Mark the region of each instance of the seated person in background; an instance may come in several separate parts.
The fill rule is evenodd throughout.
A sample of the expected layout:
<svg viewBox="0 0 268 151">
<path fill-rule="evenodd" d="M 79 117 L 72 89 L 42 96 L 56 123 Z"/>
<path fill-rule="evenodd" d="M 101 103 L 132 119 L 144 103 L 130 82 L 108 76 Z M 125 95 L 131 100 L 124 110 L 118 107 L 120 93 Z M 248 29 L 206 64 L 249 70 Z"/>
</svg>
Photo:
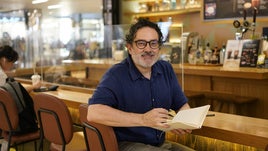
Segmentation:
<svg viewBox="0 0 268 151">
<path fill-rule="evenodd" d="M 68 59 L 77 60 L 87 59 L 88 58 L 86 52 L 85 47 L 86 49 L 86 46 L 83 40 L 79 40 L 77 41 L 76 41 L 74 50 L 71 50 L 69 55 L 68 58 Z"/>
<path fill-rule="evenodd" d="M 33 89 L 37 89 L 41 87 L 41 82 L 38 82 L 33 85 L 24 88 L 21 84 L 18 83 L 19 89 L 21 90 L 19 90 L 15 88 L 17 92 L 18 91 L 22 92 L 23 96 L 24 97 L 18 100 L 22 99 L 25 103 L 25 107 L 26 105 L 28 106 L 23 108 L 21 106 L 17 106 L 19 114 L 20 115 L 18 115 L 20 119 L 28 119 L 26 120 L 19 120 L 19 127 L 16 132 L 17 135 L 22 134 L 27 132 L 34 131 L 38 130 L 38 125 L 34 110 L 33 103 L 32 99 L 28 93 L 32 91 Z M 11 82 L 11 83 L 15 80 L 11 80 L 8 76 L 9 71 L 13 68 L 14 63 L 18 60 L 18 53 L 11 47 L 7 45 L 0 47 L 0 88 L 2 88 L 6 89 L 5 84 L 6 86 L 7 82 Z M 6 141 L 2 141 L 1 151 L 2 150 L 6 150 L 7 145 L 2 145 L 7 143 Z M 11 94 L 11 95 L 16 103 L 17 101 L 13 98 L 18 98 L 14 96 L 16 94 Z M 1 137 L 1 133 L 0 131 L 0 135 Z M 9 92 L 11 91 L 6 90 Z"/>
<path fill-rule="evenodd" d="M 165 140 L 165 132 L 158 129 L 170 127 L 166 122 L 169 117 L 168 110 L 171 109 L 177 111 L 190 108 L 187 102 L 188 101 L 181 89 L 174 71 L 170 63 L 159 59 L 159 53 L 162 43 L 163 37 L 158 25 L 147 20 L 139 20 L 137 23 L 131 26 L 129 33 L 126 37 L 126 46 L 128 50 L 128 57 L 120 63 L 115 65 L 106 72 L 89 102 L 87 118 L 90 122 L 94 122 L 114 127 L 115 134 L 116 134 L 120 151 L 163 151 L 194 150 L 183 145 Z M 180 134 L 190 133 L 192 130 L 176 129 L 171 132 L 181 135 Z"/>
<path fill-rule="evenodd" d="M 11 47 L 7 45 L 0 47 L 0 86 L 3 86 L 5 84 L 8 77 L 8 72 L 12 69 L 14 64 L 18 59 L 19 57 L 17 52 Z M 24 88 L 28 91 L 29 92 L 30 92 L 34 89 L 37 89 L 41 87 L 41 82 L 37 83 L 36 83 L 33 85 Z"/>
</svg>

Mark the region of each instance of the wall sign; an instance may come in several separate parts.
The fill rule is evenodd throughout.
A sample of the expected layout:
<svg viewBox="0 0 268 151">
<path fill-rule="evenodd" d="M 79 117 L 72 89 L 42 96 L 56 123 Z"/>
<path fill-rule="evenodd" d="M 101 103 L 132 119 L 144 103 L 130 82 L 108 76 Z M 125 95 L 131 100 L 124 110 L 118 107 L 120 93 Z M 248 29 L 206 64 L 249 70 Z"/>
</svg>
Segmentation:
<svg viewBox="0 0 268 151">
<path fill-rule="evenodd" d="M 246 17 L 250 17 L 254 16 L 254 9 L 257 10 L 256 15 L 258 17 L 262 17 L 267 16 L 268 18 L 268 0 L 203 0 L 203 16 L 204 20 L 208 20 L 225 19 L 235 18 Z"/>
</svg>

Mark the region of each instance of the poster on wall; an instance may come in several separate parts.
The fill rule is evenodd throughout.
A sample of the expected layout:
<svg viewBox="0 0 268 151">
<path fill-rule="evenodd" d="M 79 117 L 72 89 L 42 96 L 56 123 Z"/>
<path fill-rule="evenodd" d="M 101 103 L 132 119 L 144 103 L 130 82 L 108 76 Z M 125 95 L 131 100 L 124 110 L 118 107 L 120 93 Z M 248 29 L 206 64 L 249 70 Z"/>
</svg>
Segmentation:
<svg viewBox="0 0 268 151">
<path fill-rule="evenodd" d="M 224 57 L 225 55 L 223 66 L 223 68 L 228 69 L 238 69 L 240 66 L 240 60 L 243 43 L 243 40 L 228 40 L 227 42 L 225 54 Z"/>
<path fill-rule="evenodd" d="M 204 20 L 209 20 L 228 19 L 233 18 L 242 17 L 244 16 L 246 11 L 247 18 L 248 17 L 252 17 L 254 13 L 254 9 L 257 9 L 257 13 L 256 15 L 257 17 L 261 17 L 268 16 L 268 0 L 203 0 L 203 16 Z"/>
<path fill-rule="evenodd" d="M 243 40 L 228 40 L 227 43 L 226 48 L 224 61 L 223 68 L 228 69 L 236 69 L 240 67 L 256 67 L 257 65 L 258 57 L 260 46 L 260 41 L 262 40 L 256 40 L 247 39 Z"/>
<path fill-rule="evenodd" d="M 260 45 L 260 40 L 243 40 L 243 43 L 241 56 L 240 63 L 240 67 L 256 67 L 257 65 L 258 56 Z"/>
</svg>

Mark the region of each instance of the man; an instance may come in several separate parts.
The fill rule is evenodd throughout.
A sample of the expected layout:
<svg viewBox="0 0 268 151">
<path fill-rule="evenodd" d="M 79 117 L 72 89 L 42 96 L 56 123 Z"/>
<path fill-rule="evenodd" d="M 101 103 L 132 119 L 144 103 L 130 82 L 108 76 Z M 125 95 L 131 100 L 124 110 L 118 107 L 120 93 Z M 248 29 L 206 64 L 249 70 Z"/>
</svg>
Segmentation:
<svg viewBox="0 0 268 151">
<path fill-rule="evenodd" d="M 169 109 L 178 110 L 186 109 L 190 108 L 187 102 L 187 100 L 179 85 L 175 74 L 171 65 L 167 61 L 158 60 L 163 37 L 158 25 L 147 20 L 139 20 L 137 23 L 131 26 L 129 33 L 126 37 L 126 44 L 129 54 L 128 58 L 127 58 L 120 63 L 113 66 L 103 77 L 93 96 L 89 101 L 88 114 L 88 120 L 94 122 L 106 125 L 113 126 L 117 138 L 120 151 L 153 151 L 186 150 L 193 150 L 182 145 L 172 142 L 165 141 L 165 133 L 158 129 L 168 128 L 169 126 L 166 122 L 169 117 L 168 112 Z M 192 131 L 188 130 L 176 129 L 171 132 L 178 134 L 190 133 Z"/>
</svg>

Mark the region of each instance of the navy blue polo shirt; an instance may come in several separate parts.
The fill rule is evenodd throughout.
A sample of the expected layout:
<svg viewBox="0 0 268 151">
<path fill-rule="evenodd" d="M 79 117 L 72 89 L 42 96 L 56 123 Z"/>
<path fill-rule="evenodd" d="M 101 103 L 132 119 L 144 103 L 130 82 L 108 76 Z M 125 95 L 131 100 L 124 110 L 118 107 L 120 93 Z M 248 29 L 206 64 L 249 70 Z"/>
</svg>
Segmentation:
<svg viewBox="0 0 268 151">
<path fill-rule="evenodd" d="M 92 97 L 89 101 L 89 104 L 104 104 L 123 111 L 137 113 L 144 113 L 154 108 L 161 108 L 177 110 L 187 102 L 187 99 L 183 93 L 179 85 L 175 74 L 172 67 L 168 62 L 160 60 L 155 63 L 152 68 L 151 80 L 145 78 L 137 69 L 133 63 L 132 59 L 128 57 L 120 63 L 116 64 L 107 71 L 104 75 Z M 163 143 L 165 136 L 162 131 L 147 127 L 115 127 L 114 130 L 117 137 L 118 141 L 124 141 L 141 142 L 147 144 L 155 145 L 159 145 Z"/>
</svg>

